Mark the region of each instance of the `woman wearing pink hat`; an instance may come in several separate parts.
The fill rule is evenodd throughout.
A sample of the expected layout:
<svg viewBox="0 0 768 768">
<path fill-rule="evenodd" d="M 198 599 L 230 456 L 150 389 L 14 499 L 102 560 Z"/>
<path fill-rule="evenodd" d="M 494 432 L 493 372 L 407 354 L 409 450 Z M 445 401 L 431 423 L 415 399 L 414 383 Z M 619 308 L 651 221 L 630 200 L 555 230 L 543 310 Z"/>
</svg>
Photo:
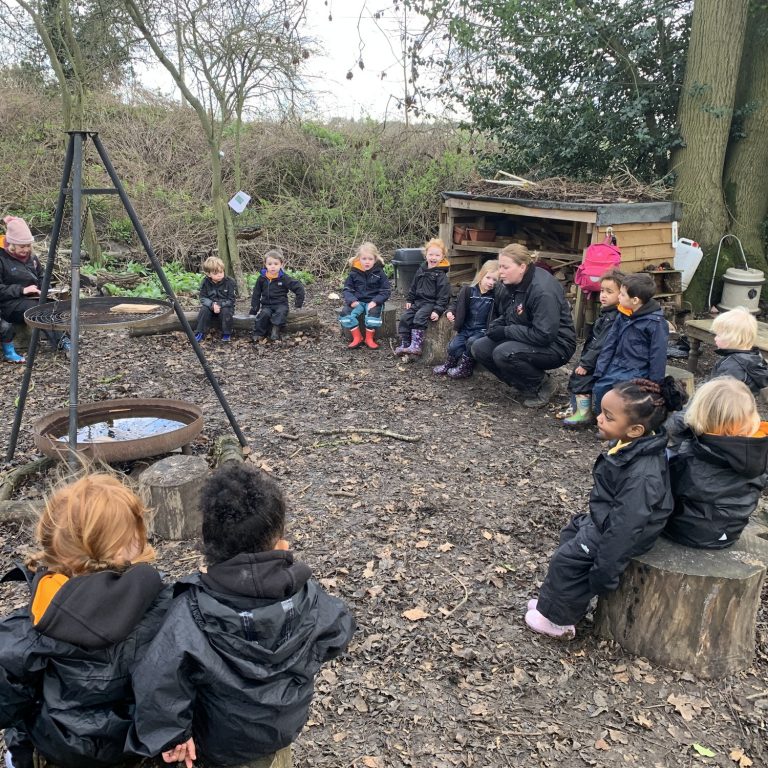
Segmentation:
<svg viewBox="0 0 768 768">
<path fill-rule="evenodd" d="M 0 250 L 0 317 L 9 323 L 24 323 L 24 312 L 38 303 L 43 272 L 42 267 L 32 249 L 34 238 L 26 222 L 21 217 L 7 216 L 3 220 L 6 226 L 4 245 Z M 45 334 L 54 349 L 60 349 L 67 355 L 70 349 L 70 340 L 66 335 L 46 330 Z M 4 359 L 9 362 L 25 362 L 16 352 L 11 341 L 6 342 L 3 335 L 2 344 Z"/>
</svg>

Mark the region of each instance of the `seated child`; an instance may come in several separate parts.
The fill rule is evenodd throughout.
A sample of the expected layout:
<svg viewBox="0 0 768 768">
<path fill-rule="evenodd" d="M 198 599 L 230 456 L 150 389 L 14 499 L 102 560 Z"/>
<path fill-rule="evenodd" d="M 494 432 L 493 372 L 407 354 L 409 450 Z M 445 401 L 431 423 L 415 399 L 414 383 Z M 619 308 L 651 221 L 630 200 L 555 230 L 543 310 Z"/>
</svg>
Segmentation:
<svg viewBox="0 0 768 768">
<path fill-rule="evenodd" d="M 710 549 L 728 548 L 738 539 L 768 482 L 768 422 L 761 423 L 754 398 L 745 384 L 729 376 L 722 376 L 705 383 L 696 391 L 683 417 L 686 427 L 679 436 L 680 442 L 672 451 L 669 461 L 674 510 L 663 533 L 671 539 L 686 546 Z"/>
<path fill-rule="evenodd" d="M 31 571 L 18 567 L 2 580 L 28 580 L 31 592 L 30 605 L 0 620 L 0 728 L 6 728 L 6 743 L 11 744 L 11 761 L 15 768 L 30 767 L 43 760 L 60 768 L 101 768 L 114 765 L 126 768 L 140 763 L 123 753 L 134 707 L 129 672 L 157 631 L 170 601 L 170 590 L 164 590 L 160 576 L 150 564 L 155 553 L 146 541 L 145 508 L 139 498 L 116 478 L 105 474 L 92 474 L 67 485 L 52 493 L 37 525 L 36 538 L 41 549 L 28 564 Z"/>
<path fill-rule="evenodd" d="M 350 349 L 359 347 L 364 341 L 359 326 L 359 316 L 363 314 L 366 331 L 364 342 L 367 347 L 374 349 L 380 348 L 374 338 L 376 330 L 382 323 L 381 316 L 385 302 L 389 299 L 391 292 L 389 281 L 383 269 L 384 263 L 376 246 L 370 242 L 364 242 L 358 249 L 356 255 L 349 260 L 350 272 L 345 282 L 343 292 L 345 304 L 339 319 L 341 325 L 352 332 L 352 341 L 347 345 Z"/>
<path fill-rule="evenodd" d="M 395 355 L 421 355 L 424 337 L 428 322 L 436 322 L 445 311 L 450 300 L 451 290 L 448 274 L 449 263 L 446 257 L 447 250 L 445 244 L 440 239 L 432 239 L 424 245 L 426 265 L 421 265 L 415 275 L 407 298 L 406 309 L 401 315 L 398 328 L 402 343 L 395 350 Z"/>
<path fill-rule="evenodd" d="M 594 483 L 589 499 L 589 514 L 576 515 L 560 533 L 560 543 L 552 558 L 537 600 L 529 601 L 525 621 L 535 632 L 559 638 L 575 637 L 575 624 L 585 616 L 591 597 L 614 591 L 631 558 L 649 550 L 664 527 L 673 508 L 666 454 L 666 435 L 662 427 L 668 411 L 681 409 L 685 398 L 672 377 L 666 377 L 661 384 L 645 380 L 634 380 L 620 383 L 604 395 L 602 411 L 596 419 L 601 438 L 612 441 L 612 446 L 597 458 L 593 468 Z"/>
<path fill-rule="evenodd" d="M 202 282 L 199 295 L 201 306 L 198 314 L 195 337 L 198 342 L 202 340 L 210 327 L 211 322 L 217 315 L 220 319 L 223 343 L 230 341 L 233 328 L 233 319 L 237 295 L 237 288 L 234 279 L 225 275 L 223 261 L 217 257 L 208 257 L 203 264 L 203 270 L 206 275 Z"/>
<path fill-rule="evenodd" d="M 266 337 L 268 333 L 271 340 L 276 341 L 280 339 L 281 329 L 286 321 L 289 309 L 288 298 L 288 291 L 295 293 L 295 308 L 299 309 L 303 305 L 305 294 L 304 286 L 300 281 L 291 277 L 283 271 L 283 256 L 280 250 L 269 250 L 265 256 L 265 266 L 261 271 L 252 292 L 251 306 L 249 314 L 256 315 L 254 326 L 253 341 L 257 342 Z"/>
<path fill-rule="evenodd" d="M 286 504 L 279 486 L 263 472 L 244 464 L 228 463 L 213 474 L 203 487 L 201 501 L 203 511 L 202 538 L 208 569 L 176 584 L 176 597 L 166 620 L 132 677 L 137 704 L 129 746 L 136 754 L 151 756 L 162 753 L 165 762 L 202 760 L 206 767 L 241 765 L 271 765 L 271 761 L 251 762 L 290 746 L 306 723 L 316 675 L 323 663 L 342 654 L 352 635 L 355 622 L 343 602 L 324 593 L 306 565 L 296 561 L 284 538 Z"/>
<path fill-rule="evenodd" d="M 665 378 L 667 341 L 669 330 L 659 303 L 653 298 L 656 290 L 653 278 L 647 273 L 627 274 L 623 279 L 619 295 L 618 311 L 620 315 L 612 325 L 603 344 L 594 370 L 593 409 L 598 414 L 602 396 L 618 382 L 641 377 L 659 383 Z"/>
<path fill-rule="evenodd" d="M 18 354 L 15 348 L 13 341 L 15 333 L 12 325 L 4 320 L 0 318 L 0 341 L 2 345 L 3 358 L 5 362 L 18 364 L 22 364 L 26 362 L 25 357 Z"/>
<path fill-rule="evenodd" d="M 594 373 L 597 360 L 607 336 L 618 315 L 619 295 L 624 274 L 617 270 L 611 270 L 602 276 L 599 300 L 601 307 L 600 314 L 594 323 L 582 349 L 579 363 L 569 378 L 568 389 L 571 395 L 571 413 L 564 416 L 563 425 L 570 427 L 579 427 L 591 425 L 595 419 L 592 410 L 592 390 L 595 383 Z"/>
<path fill-rule="evenodd" d="M 470 353 L 472 343 L 485 334 L 494 299 L 494 287 L 498 278 L 498 260 L 489 260 L 483 264 L 470 285 L 461 288 L 456 300 L 446 313 L 447 320 L 452 321 L 457 332 L 448 345 L 446 362 L 432 369 L 436 375 L 447 375 L 453 379 L 461 379 L 471 377 L 475 363 Z"/>
<path fill-rule="evenodd" d="M 756 345 L 758 328 L 756 318 L 745 307 L 737 307 L 731 310 L 718 315 L 713 321 L 712 330 L 715 334 L 716 354 L 722 357 L 713 367 L 710 378 L 726 375 L 731 376 L 745 383 L 755 397 L 760 396 L 764 401 L 768 401 L 768 366 Z"/>
</svg>

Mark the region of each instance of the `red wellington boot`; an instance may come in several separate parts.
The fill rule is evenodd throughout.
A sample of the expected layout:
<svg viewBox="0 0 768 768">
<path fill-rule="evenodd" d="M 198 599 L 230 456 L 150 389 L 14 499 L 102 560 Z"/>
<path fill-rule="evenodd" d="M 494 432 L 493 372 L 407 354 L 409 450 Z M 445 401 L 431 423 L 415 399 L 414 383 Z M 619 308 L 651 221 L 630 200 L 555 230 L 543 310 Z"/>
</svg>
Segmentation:
<svg viewBox="0 0 768 768">
<path fill-rule="evenodd" d="M 363 342 L 363 337 L 359 327 L 357 326 L 351 329 L 352 341 L 347 345 L 349 349 L 353 349 L 359 347 Z"/>
<path fill-rule="evenodd" d="M 375 329 L 366 329 L 364 344 L 371 349 L 378 349 L 380 346 L 376 343 L 374 338 L 375 334 Z"/>
</svg>

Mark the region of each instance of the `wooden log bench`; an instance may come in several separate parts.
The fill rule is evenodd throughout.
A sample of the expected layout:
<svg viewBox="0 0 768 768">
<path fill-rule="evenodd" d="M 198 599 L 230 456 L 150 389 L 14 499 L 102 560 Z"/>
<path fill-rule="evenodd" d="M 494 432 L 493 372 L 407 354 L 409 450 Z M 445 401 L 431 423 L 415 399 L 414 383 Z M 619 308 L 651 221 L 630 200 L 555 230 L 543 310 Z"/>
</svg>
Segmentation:
<svg viewBox="0 0 768 768">
<path fill-rule="evenodd" d="M 717 678 L 746 669 L 752 662 L 755 649 L 756 619 L 768 557 L 768 542 L 743 534 L 740 541 L 726 550 L 701 550 L 681 546 L 661 537 L 651 551 L 632 560 L 622 577 L 618 591 L 599 599 L 595 619 L 595 631 L 599 636 L 613 640 L 627 651 L 669 668 L 688 671 L 702 678 Z"/>
<path fill-rule="evenodd" d="M 688 320 L 685 324 L 685 335 L 690 339 L 690 349 L 688 359 L 688 370 L 697 373 L 702 342 L 714 345 L 714 334 L 711 329 L 714 318 L 697 320 Z M 764 355 L 768 354 L 768 323 L 758 322 L 758 334 L 756 345 Z"/>
<path fill-rule="evenodd" d="M 318 311 L 312 308 L 290 309 L 284 329 L 286 333 L 294 333 L 315 330 L 319 327 Z M 135 337 L 182 331 L 181 323 L 175 313 L 155 322 L 130 328 L 129 335 Z M 233 326 L 235 330 L 243 330 L 250 333 L 253 329 L 255 316 L 242 313 L 235 313 Z M 186 318 L 194 330 L 198 312 L 194 310 L 184 312 Z"/>
</svg>

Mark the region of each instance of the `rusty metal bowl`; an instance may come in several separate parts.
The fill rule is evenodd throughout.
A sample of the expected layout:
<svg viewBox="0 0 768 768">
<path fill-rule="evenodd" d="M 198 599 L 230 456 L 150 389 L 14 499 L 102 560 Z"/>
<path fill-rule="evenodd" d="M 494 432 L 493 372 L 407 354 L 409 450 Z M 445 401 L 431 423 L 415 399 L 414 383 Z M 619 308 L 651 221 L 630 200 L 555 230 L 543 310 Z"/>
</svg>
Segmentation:
<svg viewBox="0 0 768 768">
<path fill-rule="evenodd" d="M 122 419 L 151 419 L 169 422 L 178 422 L 180 426 L 162 432 L 129 439 L 114 439 L 108 438 L 104 441 L 78 441 L 76 451 L 89 459 L 111 462 L 128 461 L 169 452 L 188 444 L 198 436 L 204 426 L 202 412 L 199 407 L 186 401 L 158 398 L 145 399 L 126 398 L 89 403 L 78 407 L 78 429 Z M 33 436 L 36 447 L 46 456 L 57 459 L 65 460 L 68 454 L 69 409 L 59 409 L 37 420 L 33 425 Z"/>
</svg>

